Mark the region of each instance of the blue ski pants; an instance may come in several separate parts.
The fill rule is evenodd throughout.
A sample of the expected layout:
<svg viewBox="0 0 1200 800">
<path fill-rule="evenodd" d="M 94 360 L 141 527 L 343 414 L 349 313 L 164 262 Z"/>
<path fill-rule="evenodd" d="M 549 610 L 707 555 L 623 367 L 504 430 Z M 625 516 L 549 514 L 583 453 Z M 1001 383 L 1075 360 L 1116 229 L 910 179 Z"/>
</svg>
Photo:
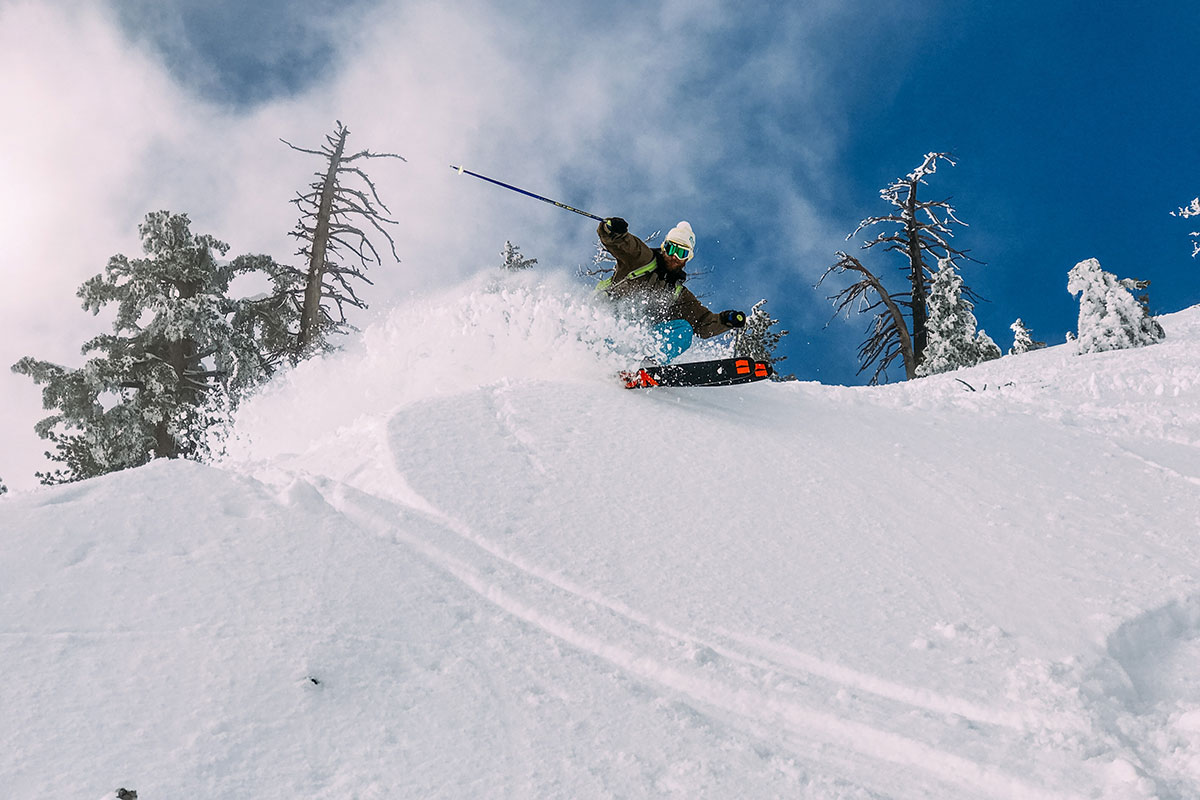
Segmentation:
<svg viewBox="0 0 1200 800">
<path fill-rule="evenodd" d="M 693 331 L 691 325 L 685 320 L 671 320 L 654 326 L 652 332 L 657 350 L 657 355 L 661 363 L 667 364 L 685 352 L 691 346 L 693 339 Z"/>
</svg>

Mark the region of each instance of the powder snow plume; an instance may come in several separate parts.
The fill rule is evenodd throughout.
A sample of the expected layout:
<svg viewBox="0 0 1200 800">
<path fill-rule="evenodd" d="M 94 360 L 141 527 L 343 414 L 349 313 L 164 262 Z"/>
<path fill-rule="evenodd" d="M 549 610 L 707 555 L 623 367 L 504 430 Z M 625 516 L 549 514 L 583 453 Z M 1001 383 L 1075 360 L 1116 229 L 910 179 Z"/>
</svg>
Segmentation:
<svg viewBox="0 0 1200 800">
<path fill-rule="evenodd" d="M 303 363 L 243 405 L 237 421 L 237 439 L 229 450 L 236 459 L 257 458 L 304 448 L 306 444 L 333 435 L 355 421 L 384 414 L 411 403 L 464 392 L 504 380 L 554 379 L 559 381 L 613 383 L 612 374 L 629 365 L 632 354 L 641 352 L 645 331 L 615 316 L 610 305 L 594 297 L 589 288 L 558 274 L 489 273 L 429 296 L 414 296 L 390 309 L 338 352 Z"/>
</svg>

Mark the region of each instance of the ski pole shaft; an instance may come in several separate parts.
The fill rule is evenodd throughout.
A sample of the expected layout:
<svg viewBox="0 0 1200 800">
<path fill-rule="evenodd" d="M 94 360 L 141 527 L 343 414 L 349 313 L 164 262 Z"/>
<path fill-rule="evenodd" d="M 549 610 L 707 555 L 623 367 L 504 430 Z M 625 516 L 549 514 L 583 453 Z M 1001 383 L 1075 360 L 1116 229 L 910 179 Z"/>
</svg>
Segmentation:
<svg viewBox="0 0 1200 800">
<path fill-rule="evenodd" d="M 603 218 L 578 209 L 565 204 L 494 179 L 468 170 L 460 166 L 449 165 L 460 174 L 466 174 L 547 203 L 577 214 L 603 222 Z"/>
</svg>

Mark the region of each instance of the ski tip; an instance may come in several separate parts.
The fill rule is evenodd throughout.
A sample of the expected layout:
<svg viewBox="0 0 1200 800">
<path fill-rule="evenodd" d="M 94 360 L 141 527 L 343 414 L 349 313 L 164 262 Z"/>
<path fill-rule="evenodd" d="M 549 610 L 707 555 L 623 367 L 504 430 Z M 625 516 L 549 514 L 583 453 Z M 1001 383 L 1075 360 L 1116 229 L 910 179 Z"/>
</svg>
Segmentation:
<svg viewBox="0 0 1200 800">
<path fill-rule="evenodd" d="M 460 175 L 464 174 L 464 166 L 458 166 L 451 164 L 451 168 L 457 171 Z"/>
</svg>

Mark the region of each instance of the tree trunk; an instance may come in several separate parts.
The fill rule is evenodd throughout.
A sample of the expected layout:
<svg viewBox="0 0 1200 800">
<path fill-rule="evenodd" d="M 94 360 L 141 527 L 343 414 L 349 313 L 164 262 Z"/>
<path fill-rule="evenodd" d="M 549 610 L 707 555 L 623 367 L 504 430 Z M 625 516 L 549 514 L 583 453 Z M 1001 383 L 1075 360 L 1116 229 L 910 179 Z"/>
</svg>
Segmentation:
<svg viewBox="0 0 1200 800">
<path fill-rule="evenodd" d="M 332 207 L 337 187 L 337 173 L 343 153 L 348 130 L 343 127 L 340 131 L 337 143 L 329 162 L 329 167 L 324 179 L 317 218 L 315 222 L 312 246 L 308 270 L 303 312 L 301 320 L 299 339 L 299 352 L 306 353 L 316 339 L 321 325 L 321 306 L 323 278 L 330 231 Z"/>
<path fill-rule="evenodd" d="M 914 365 L 918 365 L 922 362 L 927 343 L 927 300 L 924 276 L 923 253 L 919 236 L 920 230 L 917 224 L 917 181 L 910 183 L 910 189 L 906 205 L 906 226 L 907 248 L 910 261 L 910 271 L 913 331 L 913 351 Z"/>
<path fill-rule="evenodd" d="M 198 343 L 189 336 L 182 339 L 167 341 L 166 361 L 176 376 L 176 398 L 179 405 L 196 406 L 200 404 L 199 391 L 189 382 L 189 373 L 199 349 Z M 176 436 L 169 431 L 169 420 L 159 420 L 155 428 L 156 450 L 156 457 L 176 458 L 184 455 Z M 200 287 L 195 283 L 178 283 L 179 300 L 187 300 L 195 297 Z"/>
</svg>

